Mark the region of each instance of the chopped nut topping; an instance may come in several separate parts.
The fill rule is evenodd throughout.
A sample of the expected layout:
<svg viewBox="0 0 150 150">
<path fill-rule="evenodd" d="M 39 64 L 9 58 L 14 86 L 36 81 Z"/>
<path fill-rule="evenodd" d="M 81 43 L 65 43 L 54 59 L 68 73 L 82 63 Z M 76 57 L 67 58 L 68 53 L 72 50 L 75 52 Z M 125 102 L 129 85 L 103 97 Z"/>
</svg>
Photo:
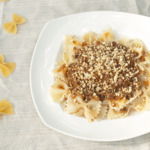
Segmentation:
<svg viewBox="0 0 150 150">
<path fill-rule="evenodd" d="M 139 76 L 141 71 L 137 64 L 138 63 L 136 59 L 134 59 L 138 54 L 132 51 L 127 47 L 114 41 L 110 42 L 103 42 L 98 41 L 90 43 L 83 42 L 81 47 L 75 47 L 74 49 L 75 55 L 74 53 L 75 62 L 68 65 L 65 74 L 65 76 L 68 82 L 68 85 L 72 94 L 77 95 L 81 95 L 86 101 L 93 97 L 98 97 L 102 101 L 106 99 L 117 100 L 123 98 L 129 99 L 134 96 L 135 92 L 140 90 L 141 86 L 141 82 Z M 143 57 L 142 60 L 143 62 Z"/>
</svg>

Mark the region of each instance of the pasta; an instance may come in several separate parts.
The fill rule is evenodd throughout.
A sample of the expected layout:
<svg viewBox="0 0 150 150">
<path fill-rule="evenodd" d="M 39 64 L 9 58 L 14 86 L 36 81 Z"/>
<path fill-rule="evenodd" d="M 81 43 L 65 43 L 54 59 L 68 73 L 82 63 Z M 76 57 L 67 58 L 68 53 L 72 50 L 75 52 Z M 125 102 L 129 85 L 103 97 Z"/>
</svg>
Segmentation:
<svg viewBox="0 0 150 150">
<path fill-rule="evenodd" d="M 5 77 L 9 76 L 14 70 L 16 65 L 15 63 L 9 62 L 5 63 L 4 61 L 4 57 L 1 53 L 0 56 L 0 67 L 2 75 Z"/>
<path fill-rule="evenodd" d="M 9 0 L 7 0 L 0 0 L 0 2 L 5 2 Z"/>
<path fill-rule="evenodd" d="M 79 96 L 75 98 L 70 95 L 69 95 L 66 101 L 66 106 L 65 111 L 71 114 L 75 114 L 74 113 L 77 115 L 84 116 L 86 117 L 88 121 L 91 121 L 95 119 L 99 113 L 101 105 L 101 102 L 96 100 L 91 100 L 87 103 L 86 104 L 80 96 Z"/>
<path fill-rule="evenodd" d="M 11 104 L 11 103 L 4 99 L 2 99 L 0 103 L 0 114 L 14 114 L 12 105 Z"/>
<path fill-rule="evenodd" d="M 69 35 L 67 35 L 64 44 L 64 51 L 62 56 L 62 60 L 58 62 L 56 67 L 53 71 L 55 79 L 55 81 L 51 88 L 51 96 L 55 102 L 60 102 L 65 112 L 86 118 L 88 122 L 94 121 L 95 119 L 100 120 L 106 118 L 110 119 L 114 119 L 128 116 L 131 111 L 144 111 L 150 109 L 150 53 L 146 49 L 142 41 L 138 39 L 131 39 L 124 38 L 116 40 L 113 32 L 111 28 L 108 29 L 99 34 L 92 32 L 85 33 L 82 38 L 77 37 Z"/>
<path fill-rule="evenodd" d="M 130 107 L 124 107 L 123 109 L 117 110 L 116 110 L 109 108 L 107 115 L 107 118 L 110 119 L 114 119 L 124 117 L 128 115 L 130 111 Z"/>
<path fill-rule="evenodd" d="M 64 98 L 66 94 L 67 96 L 67 91 L 68 87 L 67 86 L 63 81 L 59 80 L 57 80 L 54 84 L 51 89 L 51 95 L 54 101 L 57 102 L 62 101 Z"/>
<path fill-rule="evenodd" d="M 25 21 L 26 20 L 22 17 L 16 14 L 13 14 L 12 19 L 13 17 L 13 21 L 11 22 L 5 23 L 4 22 L 3 27 L 8 33 L 12 34 L 16 34 L 17 32 L 17 25 L 19 24 L 23 24 Z"/>
</svg>

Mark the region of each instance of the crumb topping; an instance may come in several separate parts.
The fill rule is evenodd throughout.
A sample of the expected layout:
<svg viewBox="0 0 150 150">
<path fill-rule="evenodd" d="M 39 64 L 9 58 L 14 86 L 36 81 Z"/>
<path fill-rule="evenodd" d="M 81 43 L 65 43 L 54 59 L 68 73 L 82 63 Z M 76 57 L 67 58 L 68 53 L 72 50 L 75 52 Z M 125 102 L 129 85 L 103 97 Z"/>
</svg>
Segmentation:
<svg viewBox="0 0 150 150">
<path fill-rule="evenodd" d="M 83 42 L 81 47 L 74 47 L 74 55 L 75 61 L 67 66 L 67 68 L 65 72 L 65 76 L 68 82 L 69 89 L 73 95 L 79 95 L 83 96 L 84 100 L 89 101 L 92 97 L 97 98 L 102 101 L 106 99 L 113 100 L 118 100 L 124 98 L 129 99 L 135 95 L 133 94 L 140 90 L 142 84 L 140 80 L 139 76 L 142 72 L 138 66 L 137 61 L 135 58 L 138 54 L 137 52 L 133 52 L 127 47 L 114 41 L 110 42 L 104 42 L 96 41 L 93 43 L 89 43 Z"/>
</svg>

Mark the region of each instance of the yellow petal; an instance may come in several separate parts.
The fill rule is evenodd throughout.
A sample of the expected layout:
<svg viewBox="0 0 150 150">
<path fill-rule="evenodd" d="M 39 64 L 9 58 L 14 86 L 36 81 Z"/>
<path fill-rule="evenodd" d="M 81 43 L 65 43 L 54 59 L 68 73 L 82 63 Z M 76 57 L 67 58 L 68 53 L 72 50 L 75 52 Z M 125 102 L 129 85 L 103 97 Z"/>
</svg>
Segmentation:
<svg viewBox="0 0 150 150">
<path fill-rule="evenodd" d="M 16 34 L 17 30 L 16 24 L 12 22 L 8 22 L 8 23 L 3 24 L 3 27 L 8 33 L 12 34 Z"/>
<path fill-rule="evenodd" d="M 17 24 L 22 24 L 26 21 L 23 17 L 16 14 L 13 14 L 13 22 Z"/>
<path fill-rule="evenodd" d="M 5 2 L 9 0 L 7 0 L 0 0 L 0 2 Z"/>
<path fill-rule="evenodd" d="M 2 99 L 2 101 L 0 103 L 0 114 L 14 114 L 13 108 L 11 104 L 11 103 L 4 99 Z"/>
<path fill-rule="evenodd" d="M 0 68 L 3 76 L 6 77 L 10 75 L 14 70 L 16 65 L 15 63 L 6 63 L 4 64 L 0 64 Z"/>
</svg>

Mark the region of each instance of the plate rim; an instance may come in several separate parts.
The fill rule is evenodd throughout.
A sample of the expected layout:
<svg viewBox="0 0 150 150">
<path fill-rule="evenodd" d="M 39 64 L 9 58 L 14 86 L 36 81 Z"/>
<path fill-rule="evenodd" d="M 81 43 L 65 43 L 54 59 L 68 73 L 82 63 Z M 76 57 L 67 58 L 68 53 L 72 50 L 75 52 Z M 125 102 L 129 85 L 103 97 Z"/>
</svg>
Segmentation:
<svg viewBox="0 0 150 150">
<path fill-rule="evenodd" d="M 67 132 L 65 132 L 50 125 L 46 123 L 41 114 L 40 113 L 39 109 L 38 109 L 35 101 L 36 101 L 33 93 L 32 76 L 33 61 L 34 59 L 37 47 L 42 35 L 49 23 L 54 22 L 61 19 L 68 17 L 79 15 L 93 13 L 113 13 L 113 15 L 117 14 L 128 15 L 132 16 L 141 17 L 146 19 L 150 19 L 150 17 L 138 14 L 128 13 L 129 12 L 115 11 L 86 11 L 88 12 L 76 13 L 69 15 L 67 15 L 55 18 L 47 22 L 43 27 L 36 41 L 32 55 L 31 62 L 30 61 L 29 77 L 30 91 L 33 102 L 33 103 L 38 114 L 41 120 L 44 124 L 46 126 L 54 130 L 55 131 L 56 131 L 65 135 L 67 135 L 78 139 L 90 141 L 103 142 L 111 142 L 127 140 L 135 138 L 146 134 L 150 133 L 150 128 L 149 131 L 142 132 L 138 134 L 130 136 L 123 138 L 118 139 L 118 138 L 111 139 L 105 140 L 107 139 L 99 139 L 95 138 L 83 137 L 71 134 Z"/>
</svg>

